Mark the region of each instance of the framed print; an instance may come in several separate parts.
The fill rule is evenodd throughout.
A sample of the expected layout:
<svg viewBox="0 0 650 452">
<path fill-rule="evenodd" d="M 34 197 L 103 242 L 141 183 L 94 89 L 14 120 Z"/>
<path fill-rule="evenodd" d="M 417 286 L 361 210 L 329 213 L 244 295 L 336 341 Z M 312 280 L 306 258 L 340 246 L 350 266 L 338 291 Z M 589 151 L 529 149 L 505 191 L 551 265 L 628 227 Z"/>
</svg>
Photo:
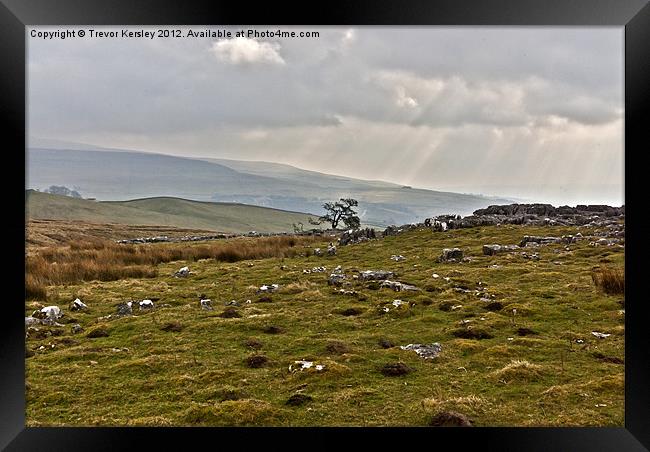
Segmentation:
<svg viewBox="0 0 650 452">
<path fill-rule="evenodd" d="M 650 10 L 646 1 L 504 2 L 327 3 L 316 7 L 318 17 L 285 5 L 238 6 L 203 2 L 56 2 L 2 0 L 0 33 L 5 64 L 2 85 L 8 172 L 25 178 L 25 198 L 13 196 L 4 227 L 15 262 L 8 263 L 4 277 L 9 287 L 2 353 L 4 372 L 2 446 L 10 450 L 140 447 L 153 441 L 223 438 L 230 441 L 289 444 L 292 438 L 327 444 L 332 434 L 348 436 L 466 440 L 497 450 L 645 450 L 648 446 L 648 356 L 643 325 L 643 263 L 648 248 L 643 220 L 644 118 L 648 108 L 648 37 Z"/>
</svg>

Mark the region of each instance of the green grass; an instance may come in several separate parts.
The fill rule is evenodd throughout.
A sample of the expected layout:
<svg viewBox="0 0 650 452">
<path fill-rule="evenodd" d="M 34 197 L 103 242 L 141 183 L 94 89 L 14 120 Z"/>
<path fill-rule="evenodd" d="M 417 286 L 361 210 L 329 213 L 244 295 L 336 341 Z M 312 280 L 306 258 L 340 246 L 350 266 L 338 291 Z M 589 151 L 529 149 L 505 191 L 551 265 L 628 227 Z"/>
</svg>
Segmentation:
<svg viewBox="0 0 650 452">
<path fill-rule="evenodd" d="M 607 295 L 592 282 L 592 271 L 606 255 L 608 267 L 623 267 L 624 249 L 616 247 L 589 247 L 587 240 L 571 245 L 568 253 L 561 244 L 535 248 L 542 260 L 531 261 L 515 255 L 482 256 L 483 243 L 517 244 L 524 235 L 560 235 L 578 232 L 576 228 L 503 226 L 434 233 L 423 229 L 380 240 L 339 248 L 338 256 L 281 258 L 224 263 L 207 260 L 189 263 L 193 275 L 186 279 L 168 276 L 186 262 L 159 264 L 159 277 L 49 287 L 50 299 L 85 328 L 84 333 L 72 335 L 68 324 L 60 336 L 26 340 L 35 355 L 26 359 L 27 425 L 262 425 L 295 426 L 331 425 L 382 426 L 425 425 L 440 409 L 464 413 L 478 426 L 622 426 L 624 422 L 624 366 L 596 358 L 603 355 L 624 360 L 624 316 L 619 312 L 622 295 Z M 397 272 L 397 279 L 423 288 L 420 292 L 394 292 L 389 289 L 372 290 L 359 280 L 351 280 L 358 296 L 336 294 L 327 281 L 328 272 L 339 264 L 350 278 L 354 270 L 382 269 Z M 171 306 L 121 319 L 97 320 L 114 312 L 116 302 L 152 297 Z M 380 338 L 399 344 L 441 342 L 443 351 L 435 360 L 423 360 L 413 352 L 379 346 Z M 489 312 L 476 295 L 456 292 L 453 286 L 477 287 L 480 280 L 504 307 L 501 311 Z M 447 247 L 460 247 L 472 262 L 442 265 L 435 260 Z M 464 339 L 453 336 L 463 321 L 494 336 L 489 339 Z M 401 362 L 415 370 L 404 376 L 386 377 L 379 371 L 384 364 Z M 271 295 L 272 302 L 257 302 L 256 288 L 265 283 L 280 283 L 280 292 Z M 289 365 L 303 358 L 325 366 L 325 371 L 289 372 Z M 239 300 L 242 318 L 219 318 L 226 301 Z M 91 307 L 89 313 L 68 312 L 67 306 L 77 295 Z M 416 306 L 382 313 L 380 308 L 396 299 L 414 302 Z M 301 407 L 284 404 L 297 391 L 314 398 Z M 264 355 L 269 361 L 260 368 L 250 368 L 245 360 L 252 355 Z M 197 300 L 202 293 L 213 299 L 214 311 L 200 311 Z M 84 335 L 101 326 L 110 332 L 108 337 L 88 338 Z M 302 274 L 303 269 L 326 265 L 327 273 Z M 520 338 L 515 331 L 523 326 L 537 333 Z M 438 309 L 445 301 L 463 307 L 448 311 Z M 271 325 L 282 328 L 281 334 L 267 334 L 262 330 Z M 362 314 L 345 316 L 340 313 L 350 308 L 361 308 Z M 612 334 L 604 340 L 591 336 L 591 330 Z M 178 322 L 180 331 L 162 331 L 171 322 Z M 392 254 L 404 254 L 406 261 L 390 261 Z M 26 303 L 26 316 L 38 305 Z M 253 347 L 245 343 L 253 338 L 262 344 Z M 585 236 L 592 230 L 580 228 Z"/>
<path fill-rule="evenodd" d="M 91 201 L 31 191 L 26 192 L 27 216 L 31 219 L 70 220 L 98 223 L 107 223 L 170 226 L 233 233 L 244 233 L 254 230 L 258 232 L 293 232 L 292 224 L 302 222 L 306 230 L 312 227 L 308 222 L 308 218 L 315 215 L 241 204 L 204 202 L 167 197 L 150 198 L 126 201 Z"/>
</svg>

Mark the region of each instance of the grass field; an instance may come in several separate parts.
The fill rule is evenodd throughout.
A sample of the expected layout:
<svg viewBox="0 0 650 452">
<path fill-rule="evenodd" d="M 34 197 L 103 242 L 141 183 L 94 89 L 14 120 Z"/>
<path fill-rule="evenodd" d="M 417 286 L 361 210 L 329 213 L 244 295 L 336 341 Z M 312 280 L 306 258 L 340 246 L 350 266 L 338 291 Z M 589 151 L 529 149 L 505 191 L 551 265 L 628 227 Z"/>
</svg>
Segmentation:
<svg viewBox="0 0 650 452">
<path fill-rule="evenodd" d="M 568 245 L 553 244 L 533 249 L 541 258 L 533 261 L 518 254 L 482 255 L 482 244 L 518 244 L 524 235 L 591 234 L 594 228 L 503 226 L 455 230 L 437 233 L 422 229 L 360 244 L 340 247 L 336 256 L 313 256 L 312 247 L 325 248 L 330 239 L 295 246 L 299 255 L 224 262 L 208 259 L 156 263 L 154 277 L 71 283 L 47 286 L 48 302 L 26 300 L 26 316 L 43 305 L 59 305 L 65 313 L 63 327 L 40 327 L 27 338 L 26 379 L 27 425 L 126 425 L 425 426 L 440 412 L 453 411 L 465 415 L 477 426 L 624 426 L 624 296 L 608 278 L 610 273 L 621 279 L 625 249 L 614 246 L 590 246 L 587 240 Z M 398 292 L 352 277 L 365 270 L 391 270 L 397 280 L 417 286 L 421 291 Z M 118 319 L 114 315 L 120 301 L 153 299 L 157 308 Z M 427 361 L 399 345 L 439 342 L 443 349 L 438 357 Z M 354 294 L 340 294 L 326 282 L 331 271 L 340 264 Z M 437 263 L 443 248 L 460 247 L 471 262 Z M 382 367 L 401 362 L 410 372 L 400 376 L 384 376 Z M 297 360 L 308 360 L 325 367 L 291 372 Z M 76 296 L 89 306 L 89 311 L 71 312 L 67 307 Z M 262 284 L 280 284 L 276 294 L 256 294 Z M 202 311 L 199 306 L 199 296 L 211 298 L 215 311 Z M 171 274 L 186 264 L 193 274 L 186 278 L 175 278 Z M 328 267 L 325 273 L 302 273 L 317 266 Z M 73 335 L 70 325 L 79 323 L 85 331 Z M 397 299 L 409 302 L 396 309 L 391 303 Z M 406 259 L 396 263 L 390 256 L 403 255 Z M 601 340 L 592 331 L 611 334 Z M 171 244 L 150 244 L 151 249 Z M 233 299 L 239 306 L 225 307 Z"/>
<path fill-rule="evenodd" d="M 34 220 L 40 219 L 152 226 L 170 226 L 180 228 L 196 229 L 230 233 L 243 233 L 251 231 L 264 232 L 282 232 L 293 231 L 292 224 L 301 222 L 305 225 L 305 229 L 309 228 L 308 218 L 318 216 L 242 204 L 204 202 L 168 197 L 150 198 L 125 201 L 93 201 L 27 190 L 26 195 L 27 218 Z"/>
</svg>

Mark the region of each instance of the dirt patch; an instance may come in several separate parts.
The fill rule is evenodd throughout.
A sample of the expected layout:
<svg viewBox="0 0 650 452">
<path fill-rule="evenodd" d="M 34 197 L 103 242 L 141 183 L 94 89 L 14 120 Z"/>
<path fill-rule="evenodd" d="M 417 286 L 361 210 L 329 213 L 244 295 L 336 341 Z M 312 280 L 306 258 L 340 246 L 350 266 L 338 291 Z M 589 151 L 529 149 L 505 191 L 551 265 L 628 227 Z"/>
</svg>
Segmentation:
<svg viewBox="0 0 650 452">
<path fill-rule="evenodd" d="M 224 318 L 241 318 L 242 316 L 238 311 L 238 310 L 232 307 L 227 307 L 229 308 L 224 309 L 224 311 L 218 315 L 219 317 Z"/>
<path fill-rule="evenodd" d="M 55 342 L 58 344 L 69 346 L 76 345 L 78 344 L 78 341 L 68 337 L 64 337 L 64 338 L 59 339 Z"/>
<path fill-rule="evenodd" d="M 401 362 L 396 363 L 390 363 L 385 365 L 381 367 L 380 372 L 385 376 L 400 376 L 408 374 L 414 371 L 414 369 Z"/>
<path fill-rule="evenodd" d="M 285 403 L 286 405 L 291 406 L 301 406 L 312 401 L 313 401 L 313 397 L 303 394 L 293 394 Z"/>
<path fill-rule="evenodd" d="M 341 312 L 342 315 L 347 316 L 352 316 L 361 315 L 359 314 L 363 313 L 363 309 L 354 307 L 352 308 L 348 308 L 342 311 Z"/>
<path fill-rule="evenodd" d="M 468 339 L 475 339 L 479 340 L 484 339 L 489 339 L 494 337 L 492 334 L 484 330 L 476 328 L 460 328 L 452 331 L 452 335 L 459 338 Z"/>
<path fill-rule="evenodd" d="M 262 348 L 264 344 L 260 341 L 256 339 L 249 339 L 245 341 L 244 341 L 243 345 L 250 348 L 254 350 L 258 350 Z"/>
<path fill-rule="evenodd" d="M 247 397 L 246 393 L 243 392 L 236 389 L 222 389 L 217 392 L 217 397 L 220 402 L 229 401 L 233 401 L 243 399 Z"/>
<path fill-rule="evenodd" d="M 262 296 L 256 301 L 259 303 L 270 303 L 273 301 L 271 296 L 265 295 L 263 296 Z"/>
<path fill-rule="evenodd" d="M 448 301 L 443 301 L 445 302 L 441 302 L 438 307 L 441 311 L 447 312 L 451 311 L 451 310 L 454 305 L 452 302 Z"/>
<path fill-rule="evenodd" d="M 109 335 L 109 331 L 104 328 L 100 327 L 89 331 L 86 335 L 86 337 L 91 338 L 108 337 Z"/>
<path fill-rule="evenodd" d="M 333 354 L 341 354 L 350 353 L 351 350 L 349 346 L 343 342 L 339 341 L 332 341 L 328 343 L 326 347 L 326 351 Z"/>
<path fill-rule="evenodd" d="M 624 360 L 620 358 L 611 356 L 607 356 L 599 352 L 594 352 L 592 355 L 593 357 L 602 362 L 616 364 L 624 364 Z"/>
<path fill-rule="evenodd" d="M 269 359 L 266 356 L 262 355 L 252 355 L 254 356 L 249 356 L 245 361 L 249 368 L 260 368 L 264 366 L 268 363 Z"/>
<path fill-rule="evenodd" d="M 395 344 L 389 340 L 384 338 L 381 338 L 378 342 L 381 347 L 385 349 L 391 348 L 395 346 Z"/>
<path fill-rule="evenodd" d="M 171 332 L 179 332 L 184 328 L 182 324 L 180 322 L 174 321 L 173 322 L 169 322 L 164 325 L 161 329 L 162 331 Z"/>
<path fill-rule="evenodd" d="M 284 329 L 280 327 L 273 325 L 272 325 L 265 327 L 263 330 L 264 333 L 269 334 L 280 334 L 284 332 Z"/>
<path fill-rule="evenodd" d="M 493 302 L 491 302 L 484 306 L 485 309 L 489 311 L 499 311 L 503 309 L 503 305 L 501 302 L 495 301 Z"/>
<path fill-rule="evenodd" d="M 451 411 L 443 411 L 436 414 L 431 420 L 429 424 L 430 426 L 439 427 L 471 427 L 472 425 L 471 421 L 463 414 Z"/>
<path fill-rule="evenodd" d="M 516 334 L 519 336 L 524 336 L 535 335 L 539 334 L 537 332 L 529 328 L 523 327 L 521 327 L 516 330 Z"/>
</svg>

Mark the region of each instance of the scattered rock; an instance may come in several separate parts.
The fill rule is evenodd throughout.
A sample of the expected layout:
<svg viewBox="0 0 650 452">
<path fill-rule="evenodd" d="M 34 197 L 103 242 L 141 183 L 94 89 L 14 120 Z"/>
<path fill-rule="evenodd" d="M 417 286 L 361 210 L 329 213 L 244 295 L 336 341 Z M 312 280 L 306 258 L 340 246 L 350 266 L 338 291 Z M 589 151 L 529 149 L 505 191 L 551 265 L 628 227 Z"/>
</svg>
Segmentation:
<svg viewBox="0 0 650 452">
<path fill-rule="evenodd" d="M 76 334 L 80 333 L 84 331 L 80 324 L 73 324 L 71 328 L 71 332 L 72 334 Z"/>
<path fill-rule="evenodd" d="M 385 376 L 400 376 L 405 375 L 414 371 L 414 369 L 401 362 L 396 363 L 392 363 L 386 364 L 382 367 L 381 366 L 380 372 Z"/>
<path fill-rule="evenodd" d="M 315 248 L 313 251 L 314 255 L 317 256 L 323 256 L 323 253 L 320 248 Z"/>
<path fill-rule="evenodd" d="M 322 371 L 325 369 L 324 365 L 316 364 L 312 361 L 303 360 L 294 361 L 294 364 L 289 366 L 289 371 L 292 372 L 302 371 L 306 369 L 310 369 L 312 368 L 317 371 Z"/>
<path fill-rule="evenodd" d="M 71 311 L 76 311 L 87 310 L 88 306 L 82 302 L 79 298 L 77 298 L 71 303 L 70 308 Z"/>
<path fill-rule="evenodd" d="M 264 366 L 269 360 L 266 356 L 262 355 L 252 355 L 254 356 L 250 356 L 245 360 L 248 367 L 253 368 L 260 368 Z"/>
<path fill-rule="evenodd" d="M 403 350 L 412 350 L 421 357 L 425 359 L 432 359 L 437 357 L 441 351 L 442 347 L 440 343 L 433 343 L 431 344 L 409 344 L 405 346 L 399 346 Z"/>
<path fill-rule="evenodd" d="M 392 260 L 397 262 L 402 261 L 407 259 L 404 256 L 400 255 L 393 255 L 389 258 Z"/>
<path fill-rule="evenodd" d="M 41 323 L 51 325 L 58 325 L 57 320 L 61 318 L 63 314 L 61 310 L 58 306 L 48 306 L 43 308 L 39 311 L 34 312 L 31 316 L 41 319 Z"/>
<path fill-rule="evenodd" d="M 338 240 L 339 246 L 344 246 L 349 244 L 360 243 L 366 241 L 371 240 L 376 238 L 376 231 L 371 228 L 364 228 L 366 229 L 350 230 L 344 232 Z"/>
<path fill-rule="evenodd" d="M 303 273 L 307 274 L 312 273 L 321 273 L 326 271 L 326 267 L 322 266 L 316 266 L 318 267 L 314 267 L 311 269 L 307 269 L 303 270 Z"/>
<path fill-rule="evenodd" d="M 529 254 L 525 252 L 522 252 L 521 254 L 523 258 L 533 260 L 539 260 L 540 258 L 539 254 L 537 253 L 533 253 Z"/>
<path fill-rule="evenodd" d="M 386 271 L 382 270 L 376 271 L 369 270 L 361 272 L 360 276 L 362 280 L 375 280 L 379 281 L 394 277 L 394 273 L 390 271 Z"/>
<path fill-rule="evenodd" d="M 142 310 L 149 310 L 154 308 L 154 304 L 152 300 L 148 299 L 142 300 L 144 301 L 139 302 L 139 309 Z"/>
<path fill-rule="evenodd" d="M 210 299 L 200 299 L 200 306 L 202 310 L 212 310 L 214 309 L 212 305 L 212 303 Z"/>
<path fill-rule="evenodd" d="M 225 303 L 225 306 L 240 306 L 240 303 L 235 300 L 231 300 L 231 301 Z"/>
<path fill-rule="evenodd" d="M 303 394 L 299 393 L 291 395 L 288 400 L 285 403 L 286 405 L 291 406 L 301 406 L 312 401 L 313 401 L 313 397 Z"/>
<path fill-rule="evenodd" d="M 436 414 L 431 420 L 429 424 L 430 426 L 439 427 L 471 427 L 472 425 L 471 421 L 464 415 L 456 412 L 450 411 L 443 411 Z"/>
<path fill-rule="evenodd" d="M 337 250 L 335 245 L 332 243 L 331 242 L 328 246 L 327 253 L 329 256 L 333 256 L 336 255 Z"/>
<path fill-rule="evenodd" d="M 25 317 L 25 326 L 26 328 L 34 325 L 38 325 L 42 324 L 41 319 L 31 316 L 27 316 L 29 317 Z"/>
<path fill-rule="evenodd" d="M 491 245 L 483 245 L 483 254 L 486 255 L 494 255 L 498 254 L 501 250 L 501 246 L 497 244 L 493 244 Z"/>
<path fill-rule="evenodd" d="M 393 290 L 398 292 L 403 291 L 418 291 L 419 289 L 415 286 L 401 282 L 386 280 L 381 283 L 381 288 L 389 288 Z"/>
<path fill-rule="evenodd" d="M 346 278 L 347 277 L 343 274 L 337 273 L 331 273 L 328 279 L 328 285 L 341 286 L 345 282 Z"/>
<path fill-rule="evenodd" d="M 520 244 L 520 247 L 524 247 L 531 243 L 536 243 L 540 245 L 562 243 L 562 239 L 559 237 L 552 237 L 530 236 L 524 236 Z"/>
<path fill-rule="evenodd" d="M 463 259 L 463 251 L 458 248 L 444 248 L 441 255 L 438 259 L 438 262 L 457 262 Z"/>
<path fill-rule="evenodd" d="M 117 307 L 117 315 L 119 316 L 123 316 L 132 315 L 132 301 L 128 301 L 120 304 Z"/>
<path fill-rule="evenodd" d="M 229 307 L 223 310 L 218 316 L 222 318 L 241 318 L 242 316 L 235 307 Z"/>
<path fill-rule="evenodd" d="M 265 284 L 258 289 L 257 293 L 270 293 L 274 292 L 279 289 L 279 285 L 277 284 L 273 284 L 269 285 Z"/>
<path fill-rule="evenodd" d="M 190 270 L 189 267 L 186 266 L 181 268 L 176 272 L 175 272 L 173 276 L 176 277 L 186 277 L 190 274 Z"/>
<path fill-rule="evenodd" d="M 604 333 L 592 331 L 591 334 L 596 337 L 600 339 L 603 339 L 609 337 L 611 334 Z"/>
</svg>

